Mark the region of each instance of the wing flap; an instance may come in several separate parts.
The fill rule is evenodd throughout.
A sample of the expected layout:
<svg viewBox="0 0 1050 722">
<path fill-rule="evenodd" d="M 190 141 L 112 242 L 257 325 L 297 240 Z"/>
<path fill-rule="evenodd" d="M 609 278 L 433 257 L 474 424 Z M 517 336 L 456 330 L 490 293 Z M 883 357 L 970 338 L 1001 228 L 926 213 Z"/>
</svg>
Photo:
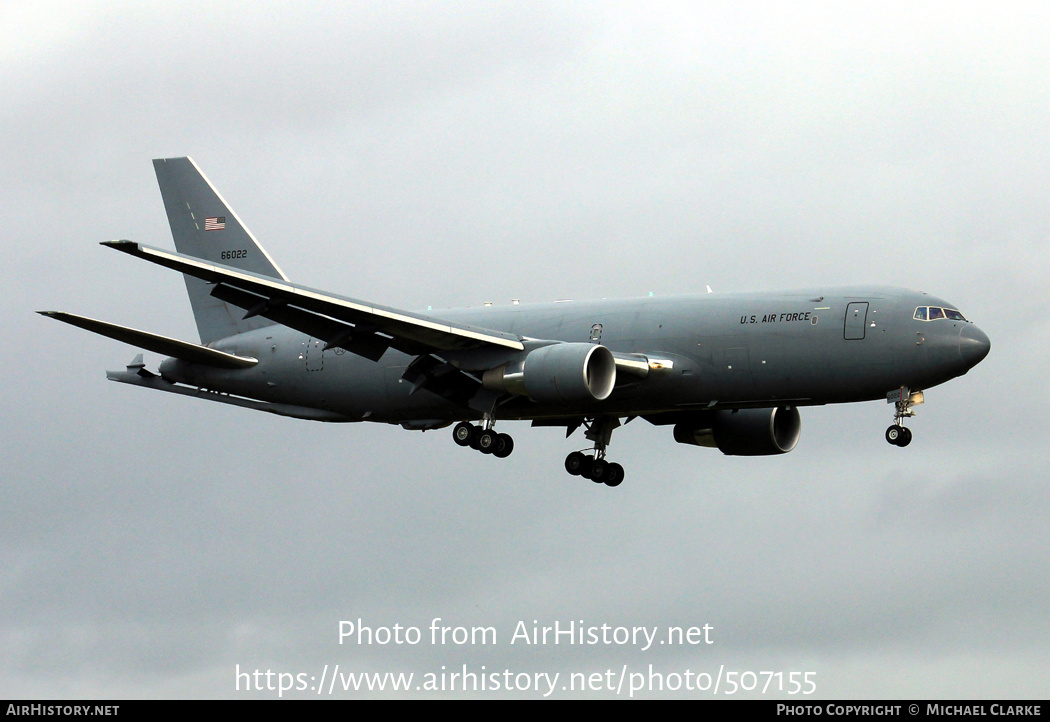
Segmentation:
<svg viewBox="0 0 1050 722">
<path fill-rule="evenodd" d="M 278 323 L 308 334 L 314 338 L 324 340 L 327 348 L 338 347 L 377 362 L 390 346 L 411 354 L 427 353 L 427 349 L 418 344 L 396 343 L 390 338 L 381 336 L 368 329 L 362 324 L 354 325 L 282 303 L 275 303 L 264 297 L 223 284 L 213 286 L 212 295 L 231 304 L 248 310 L 249 314 L 262 316 Z"/>
</svg>

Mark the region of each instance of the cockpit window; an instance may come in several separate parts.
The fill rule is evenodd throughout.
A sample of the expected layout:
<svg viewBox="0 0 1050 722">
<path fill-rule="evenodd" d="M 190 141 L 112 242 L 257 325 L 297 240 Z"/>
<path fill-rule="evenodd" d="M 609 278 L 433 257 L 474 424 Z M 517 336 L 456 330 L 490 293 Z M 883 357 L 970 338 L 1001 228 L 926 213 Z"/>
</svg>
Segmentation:
<svg viewBox="0 0 1050 722">
<path fill-rule="evenodd" d="M 942 319 L 967 322 L 967 320 L 959 310 L 938 307 L 924 306 L 916 307 L 913 317 L 915 320 L 926 321 L 932 321 Z"/>
</svg>

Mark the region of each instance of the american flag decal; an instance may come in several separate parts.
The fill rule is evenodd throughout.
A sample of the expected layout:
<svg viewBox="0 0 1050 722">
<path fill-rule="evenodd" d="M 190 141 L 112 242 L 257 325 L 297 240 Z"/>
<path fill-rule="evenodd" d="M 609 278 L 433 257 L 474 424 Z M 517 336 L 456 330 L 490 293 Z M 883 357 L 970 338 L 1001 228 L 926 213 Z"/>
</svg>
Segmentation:
<svg viewBox="0 0 1050 722">
<path fill-rule="evenodd" d="M 204 222 L 204 231 L 219 230 L 223 230 L 225 227 L 226 217 L 207 217 Z"/>
</svg>

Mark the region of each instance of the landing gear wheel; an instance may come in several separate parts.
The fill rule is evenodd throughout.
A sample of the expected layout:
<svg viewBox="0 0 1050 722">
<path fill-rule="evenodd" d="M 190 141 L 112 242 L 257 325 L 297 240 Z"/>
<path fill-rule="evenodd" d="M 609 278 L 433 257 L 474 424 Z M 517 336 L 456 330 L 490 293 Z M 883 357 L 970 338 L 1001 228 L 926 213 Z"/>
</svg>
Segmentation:
<svg viewBox="0 0 1050 722">
<path fill-rule="evenodd" d="M 475 427 L 468 422 L 460 422 L 453 428 L 453 438 L 456 444 L 464 447 L 469 446 Z"/>
<path fill-rule="evenodd" d="M 508 434 L 502 433 L 496 434 L 496 443 L 492 453 L 498 458 L 505 458 L 512 453 L 514 446 L 512 438 Z"/>
<path fill-rule="evenodd" d="M 896 424 L 889 427 L 886 431 L 885 437 L 888 443 L 901 447 L 907 446 L 912 441 L 912 434 L 910 430 L 905 427 Z"/>
<path fill-rule="evenodd" d="M 625 474 L 623 467 L 617 463 L 609 463 L 604 482 L 608 487 L 616 487 L 623 481 Z"/>
<path fill-rule="evenodd" d="M 587 459 L 581 452 L 577 451 L 569 454 L 565 460 L 565 468 L 568 473 L 574 476 L 579 476 L 583 474 L 583 470 Z"/>
<path fill-rule="evenodd" d="M 485 430 L 478 435 L 477 442 L 477 449 L 483 453 L 488 454 L 496 452 L 497 436 L 496 432 L 489 430 Z"/>
<path fill-rule="evenodd" d="M 590 472 L 589 477 L 594 483 L 605 483 L 608 476 L 609 463 L 602 459 L 598 459 L 593 461 Z"/>
</svg>

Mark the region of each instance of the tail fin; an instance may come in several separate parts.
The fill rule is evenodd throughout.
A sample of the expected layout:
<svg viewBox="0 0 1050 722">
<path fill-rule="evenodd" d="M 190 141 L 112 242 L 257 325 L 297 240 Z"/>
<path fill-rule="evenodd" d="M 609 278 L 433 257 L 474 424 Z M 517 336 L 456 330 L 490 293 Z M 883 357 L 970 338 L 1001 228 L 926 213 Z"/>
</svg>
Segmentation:
<svg viewBox="0 0 1050 722">
<path fill-rule="evenodd" d="M 185 157 L 153 160 L 154 166 L 176 248 L 178 252 L 243 270 L 285 280 L 285 276 L 191 159 Z M 261 315 L 243 319 L 244 312 L 212 296 L 210 283 L 184 275 L 190 301 L 202 343 L 207 344 L 219 339 L 275 324 Z"/>
</svg>

